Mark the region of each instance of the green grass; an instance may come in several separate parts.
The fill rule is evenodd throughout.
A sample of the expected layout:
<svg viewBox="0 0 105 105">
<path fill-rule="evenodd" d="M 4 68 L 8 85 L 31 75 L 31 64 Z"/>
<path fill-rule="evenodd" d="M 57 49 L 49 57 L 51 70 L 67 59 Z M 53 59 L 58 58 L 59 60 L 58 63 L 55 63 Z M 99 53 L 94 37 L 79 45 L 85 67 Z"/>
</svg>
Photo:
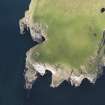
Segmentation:
<svg viewBox="0 0 105 105">
<path fill-rule="evenodd" d="M 105 13 L 100 13 L 100 9 L 103 7 L 105 7 L 105 4 L 104 5 L 103 1 L 105 2 L 105 0 L 44 0 L 40 0 L 34 12 L 34 9 L 33 11 L 34 15 L 33 16 L 34 22 L 39 22 L 46 23 L 48 26 L 48 38 L 47 42 L 43 43 L 37 47 L 37 48 L 33 54 L 33 58 L 37 61 L 53 64 L 64 64 L 68 66 L 72 66 L 73 67 L 78 68 L 86 62 L 87 58 L 94 54 L 97 50 L 99 41 L 102 37 L 102 31 L 104 30 L 105 26 Z M 38 51 L 40 55 L 39 56 L 35 56 L 36 51 L 37 53 Z"/>
</svg>

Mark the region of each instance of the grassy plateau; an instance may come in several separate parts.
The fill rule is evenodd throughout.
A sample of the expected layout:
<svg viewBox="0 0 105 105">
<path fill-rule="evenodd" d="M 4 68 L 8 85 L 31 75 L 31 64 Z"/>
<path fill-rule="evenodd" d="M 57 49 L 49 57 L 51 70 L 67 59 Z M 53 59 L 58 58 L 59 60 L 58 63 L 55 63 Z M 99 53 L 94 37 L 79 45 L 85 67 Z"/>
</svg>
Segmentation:
<svg viewBox="0 0 105 105">
<path fill-rule="evenodd" d="M 97 51 L 99 46 L 99 42 L 100 42 L 103 36 L 102 33 L 104 31 L 105 25 L 105 12 L 101 13 L 101 9 L 105 7 L 105 0 L 38 0 L 36 3 L 36 0 L 32 0 L 38 5 L 35 5 L 34 9 L 32 9 L 32 20 L 33 18 L 34 22 L 38 22 L 47 24 L 48 26 L 47 38 L 43 44 L 38 45 L 35 51 L 32 55 L 32 56 L 34 60 L 39 62 L 53 64 L 53 65 L 58 64 L 64 65 L 69 67 L 73 67 L 78 69 L 80 66 L 85 64 L 90 56 L 93 56 Z M 36 53 L 37 52 L 40 54 L 36 55 Z"/>
</svg>

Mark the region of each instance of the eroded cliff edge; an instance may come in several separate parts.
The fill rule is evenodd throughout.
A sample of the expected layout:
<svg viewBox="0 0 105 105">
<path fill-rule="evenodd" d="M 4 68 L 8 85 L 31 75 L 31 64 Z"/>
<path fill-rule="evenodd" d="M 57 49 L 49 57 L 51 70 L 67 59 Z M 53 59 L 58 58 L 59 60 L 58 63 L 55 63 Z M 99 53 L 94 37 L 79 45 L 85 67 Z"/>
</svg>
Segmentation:
<svg viewBox="0 0 105 105">
<path fill-rule="evenodd" d="M 26 64 L 24 76 L 26 81 L 26 88 L 31 89 L 32 87 L 33 82 L 38 78 L 38 75 L 36 74 L 39 74 L 43 76 L 46 72 L 46 70 L 47 70 L 51 71 L 52 75 L 52 81 L 51 85 L 52 87 L 56 87 L 65 80 L 68 80 L 66 81 L 71 82 L 71 85 L 78 86 L 79 86 L 84 78 L 87 78 L 91 83 L 95 83 L 96 79 L 101 75 L 103 71 L 103 67 L 105 64 L 105 51 L 104 53 L 105 48 L 104 44 L 105 40 L 105 34 L 103 30 L 102 35 L 102 37 L 99 43 L 99 46 L 97 50 L 94 55 L 89 57 L 88 63 L 85 65 L 81 65 L 79 69 L 78 70 L 75 68 L 66 68 L 62 67 L 63 65 L 60 66 L 56 65 L 52 65 L 48 63 L 43 63 L 35 61 L 36 60 L 32 58 L 33 51 L 34 53 L 35 51 L 38 46 L 38 45 L 35 46 L 28 51 L 27 50 L 26 57 Z M 28 9 L 25 13 L 24 19 L 23 17 L 19 22 L 20 28 L 20 33 L 23 34 L 26 30 L 31 32 L 30 33 L 30 34 L 33 40 L 34 41 L 38 43 L 40 45 L 47 41 L 47 32 L 48 28 L 47 24 L 40 23 L 38 22 L 34 22 L 33 19 L 33 9 L 35 9 L 37 4 L 37 0 L 31 0 L 30 6 L 29 7 L 29 11 Z M 93 69 L 95 70 L 92 70 Z"/>
</svg>

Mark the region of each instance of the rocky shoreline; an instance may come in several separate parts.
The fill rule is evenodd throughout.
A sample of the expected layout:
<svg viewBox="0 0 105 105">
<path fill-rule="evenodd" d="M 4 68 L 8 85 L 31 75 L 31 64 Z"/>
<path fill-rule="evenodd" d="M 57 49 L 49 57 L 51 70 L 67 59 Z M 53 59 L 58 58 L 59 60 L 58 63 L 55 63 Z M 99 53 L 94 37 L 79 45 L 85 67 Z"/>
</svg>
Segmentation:
<svg viewBox="0 0 105 105">
<path fill-rule="evenodd" d="M 35 48 L 31 48 L 27 53 L 26 63 L 25 76 L 26 83 L 25 87 L 28 89 L 31 89 L 32 87 L 32 85 L 38 77 L 37 73 L 38 75 L 39 73 L 42 77 L 46 72 L 46 70 L 49 70 L 52 74 L 52 82 L 50 86 L 52 87 L 56 87 L 60 85 L 64 80 L 66 80 L 71 83 L 71 85 L 76 87 L 80 86 L 81 82 L 82 84 L 83 79 L 87 79 L 91 82 L 89 83 L 93 83 L 94 84 L 95 83 L 97 78 L 101 73 L 97 72 L 93 74 L 94 73 L 90 74 L 92 73 L 88 73 L 78 72 L 80 73 L 74 72 L 77 70 L 63 70 L 59 68 L 55 67 L 57 66 L 47 64 L 37 63 L 39 62 L 34 62 L 31 57 L 31 54 Z M 84 70 L 86 68 L 83 67 L 81 67 L 84 72 Z M 102 73 L 102 68 L 101 71 Z"/>
<path fill-rule="evenodd" d="M 47 64 L 44 64 L 40 62 L 35 62 L 31 57 L 32 52 L 33 54 L 33 50 L 35 50 L 36 46 L 32 48 L 27 52 L 26 56 L 26 68 L 24 72 L 25 72 L 24 76 L 26 81 L 25 88 L 30 89 L 32 88 L 32 85 L 34 82 L 38 77 L 37 73 L 38 75 L 39 73 L 42 77 L 46 72 L 46 70 L 49 70 L 52 74 L 52 81 L 51 85 L 52 87 L 56 87 L 60 85 L 64 80 L 66 80 L 71 83 L 71 85 L 76 87 L 80 85 L 83 80 L 84 79 L 86 78 L 87 79 L 92 83 L 94 84 L 96 81 L 97 77 L 101 74 L 102 74 L 103 70 L 104 69 L 102 69 L 105 64 L 105 60 L 104 53 L 105 47 L 102 42 L 100 45 L 100 49 L 98 53 L 99 56 L 95 55 L 95 57 L 91 57 L 90 61 L 89 62 L 88 66 L 86 65 L 82 65 L 80 68 L 80 70 L 76 70 L 75 68 L 71 68 L 71 71 L 70 68 L 66 68 L 66 70 L 62 70 L 62 69 L 54 65 Z M 34 23 L 31 17 L 30 16 L 32 5 L 32 1 L 31 3 L 28 11 L 25 12 L 25 17 L 23 18 L 19 21 L 20 29 L 20 33 L 23 34 L 24 34 L 26 30 L 30 32 L 32 39 L 39 44 L 46 40 L 48 26 L 44 24 L 40 23 Z M 87 72 L 87 70 L 90 65 L 91 70 L 92 69 L 96 69 L 95 72 Z M 94 64 L 91 64 L 92 63 Z M 96 67 L 93 67 L 94 66 Z"/>
</svg>

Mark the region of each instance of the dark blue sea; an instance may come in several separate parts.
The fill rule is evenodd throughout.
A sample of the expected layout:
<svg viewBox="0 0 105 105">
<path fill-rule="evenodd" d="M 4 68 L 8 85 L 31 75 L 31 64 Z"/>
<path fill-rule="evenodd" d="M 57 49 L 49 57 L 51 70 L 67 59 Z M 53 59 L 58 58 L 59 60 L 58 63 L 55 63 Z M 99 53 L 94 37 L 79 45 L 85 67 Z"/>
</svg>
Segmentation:
<svg viewBox="0 0 105 105">
<path fill-rule="evenodd" d="M 24 82 L 25 84 L 23 73 L 24 73 L 25 61 L 25 54 L 27 50 L 31 47 L 35 45 L 30 37 L 29 33 L 25 36 L 20 35 L 19 32 L 18 20 L 24 15 L 24 11 L 27 9 L 30 2 L 30 0 L 0 0 L 0 105 L 105 105 L 105 73 L 98 79 L 95 85 L 90 84 L 87 80 L 84 80 L 81 86 L 77 88 L 75 88 L 70 85 L 65 81 L 57 88 L 53 89 L 49 85 L 51 81 L 51 73 L 49 72 L 43 77 L 39 77 L 39 78 L 35 83 L 33 86 L 33 89 L 29 91 L 24 89 Z"/>
</svg>

